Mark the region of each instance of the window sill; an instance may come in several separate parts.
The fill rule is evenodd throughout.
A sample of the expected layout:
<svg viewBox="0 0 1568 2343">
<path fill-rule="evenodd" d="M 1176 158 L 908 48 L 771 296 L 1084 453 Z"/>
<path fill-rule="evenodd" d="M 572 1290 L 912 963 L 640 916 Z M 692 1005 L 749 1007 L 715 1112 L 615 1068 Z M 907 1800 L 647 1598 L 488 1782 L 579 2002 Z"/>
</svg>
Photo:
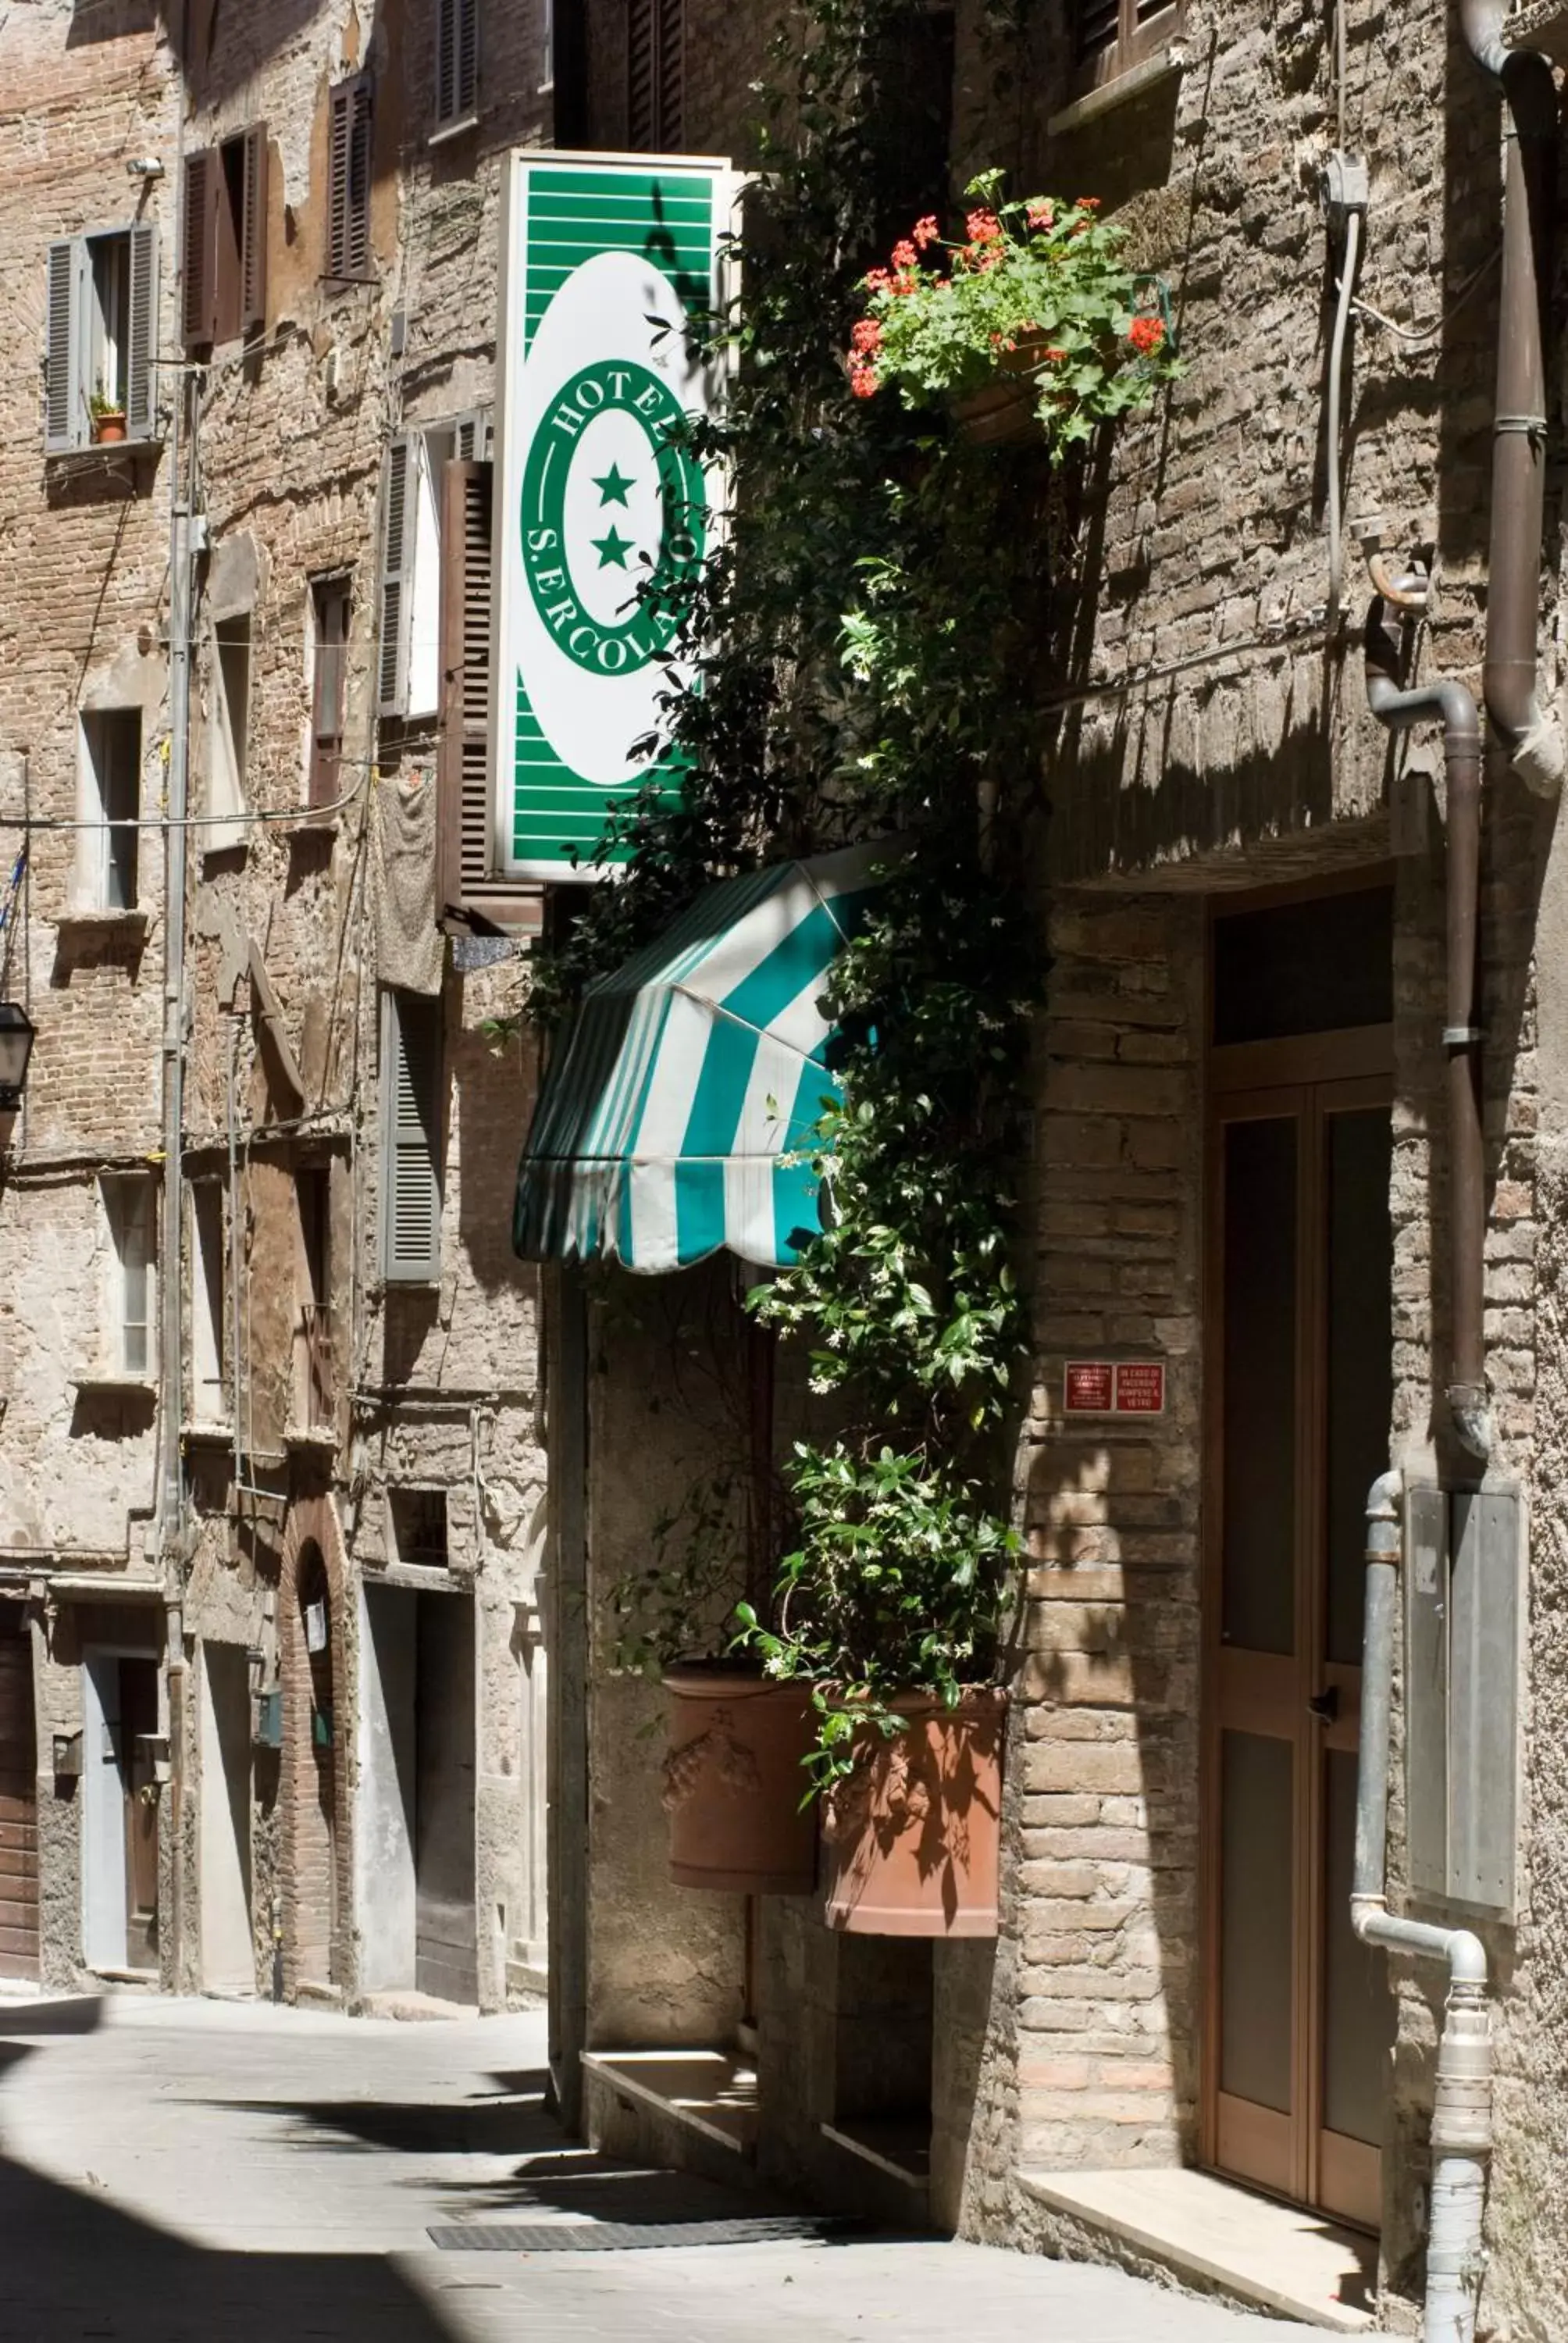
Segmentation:
<svg viewBox="0 0 1568 2343">
<path fill-rule="evenodd" d="M 217 1420 L 202 1419 L 185 1423 L 181 1428 L 181 1439 L 185 1444 L 194 1446 L 220 1446 L 229 1450 L 234 1443 L 234 1428 L 231 1423 Z"/>
<path fill-rule="evenodd" d="M 58 916 L 57 926 L 87 934 L 96 933 L 138 940 L 145 938 L 151 925 L 151 914 L 144 910 L 113 910 L 102 908 L 66 909 Z"/>
<path fill-rule="evenodd" d="M 154 1396 L 157 1387 L 154 1377 L 145 1374 L 136 1375 L 94 1368 L 77 1368 L 68 1378 L 74 1389 L 80 1393 L 94 1394 L 123 1394 L 128 1396 Z"/>
<path fill-rule="evenodd" d="M 1186 60 L 1181 45 L 1175 41 L 1075 99 L 1047 120 L 1046 134 L 1050 138 L 1073 131 L 1183 71 Z"/>
<path fill-rule="evenodd" d="M 338 1444 L 338 1434 L 334 1427 L 291 1427 L 286 1428 L 283 1436 L 286 1452 L 292 1453 L 334 1453 Z"/>
<path fill-rule="evenodd" d="M 477 112 L 471 112 L 460 118 L 439 126 L 429 133 L 426 142 L 427 146 L 435 147 L 457 139 L 478 127 L 479 116 Z"/>
<path fill-rule="evenodd" d="M 148 452 L 160 453 L 165 443 L 162 435 L 150 435 L 112 443 L 90 442 L 79 447 L 45 451 L 45 467 L 52 474 L 65 475 L 99 470 L 110 471 L 121 468 L 126 458 L 136 458 Z"/>
</svg>

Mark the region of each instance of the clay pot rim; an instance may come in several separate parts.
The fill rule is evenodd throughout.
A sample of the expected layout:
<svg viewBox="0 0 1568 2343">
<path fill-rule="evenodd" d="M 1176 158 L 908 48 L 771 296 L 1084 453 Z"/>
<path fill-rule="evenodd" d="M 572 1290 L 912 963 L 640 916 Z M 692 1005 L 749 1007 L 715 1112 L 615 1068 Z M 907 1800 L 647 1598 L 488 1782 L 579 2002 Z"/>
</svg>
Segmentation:
<svg viewBox="0 0 1568 2343">
<path fill-rule="evenodd" d="M 889 1694 L 886 1704 L 890 1712 L 910 1718 L 950 1717 L 957 1720 L 986 1709 L 1006 1707 L 1009 1696 L 1005 1685 L 979 1684 L 964 1688 L 956 1705 L 950 1707 L 937 1693 L 911 1691 Z"/>
<path fill-rule="evenodd" d="M 809 1688 L 801 1681 L 789 1682 L 767 1676 L 759 1670 L 749 1670 L 729 1662 L 681 1663 L 665 1669 L 661 1681 L 666 1690 L 685 1697 L 743 1698 L 763 1694 L 779 1696 L 794 1694 L 805 1705 L 809 1702 Z"/>
</svg>

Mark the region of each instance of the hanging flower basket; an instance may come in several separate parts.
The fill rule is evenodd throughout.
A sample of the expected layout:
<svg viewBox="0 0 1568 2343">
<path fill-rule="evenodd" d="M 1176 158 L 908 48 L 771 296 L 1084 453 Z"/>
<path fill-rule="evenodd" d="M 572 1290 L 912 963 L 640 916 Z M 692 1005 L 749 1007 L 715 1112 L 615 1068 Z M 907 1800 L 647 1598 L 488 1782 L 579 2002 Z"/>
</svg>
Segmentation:
<svg viewBox="0 0 1568 2343">
<path fill-rule="evenodd" d="M 848 362 L 851 389 L 861 398 L 894 387 L 907 407 L 946 404 L 962 437 L 980 446 L 1042 436 L 1052 453 L 1091 437 L 1100 425 L 1150 406 L 1161 386 L 1180 375 L 1166 295 L 1159 279 L 1129 268 L 1121 255 L 1121 228 L 1099 219 L 1099 199 L 998 201 L 1000 175 L 991 171 L 971 183 L 963 240 L 945 240 L 934 216 L 923 217 L 866 278 L 867 312 L 854 326 Z"/>
</svg>

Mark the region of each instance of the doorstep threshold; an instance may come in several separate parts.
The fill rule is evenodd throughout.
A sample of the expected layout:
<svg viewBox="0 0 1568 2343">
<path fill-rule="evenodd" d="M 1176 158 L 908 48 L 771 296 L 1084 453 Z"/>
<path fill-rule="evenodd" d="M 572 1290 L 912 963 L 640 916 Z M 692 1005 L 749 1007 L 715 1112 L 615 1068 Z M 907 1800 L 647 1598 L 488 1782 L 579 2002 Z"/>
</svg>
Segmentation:
<svg viewBox="0 0 1568 2343">
<path fill-rule="evenodd" d="M 1020 2170 L 1015 2177 L 1024 2196 L 1094 2234 L 1117 2259 L 1118 2250 L 1158 2264 L 1180 2282 L 1254 2309 L 1340 2333 L 1361 2334 L 1374 2328 L 1377 2244 L 1322 2215 L 1263 2197 L 1214 2175 L 1186 2168 L 1134 2168 L 1096 2172 Z"/>
<path fill-rule="evenodd" d="M 582 2066 L 623 2093 L 738 2155 L 749 2157 L 754 2151 L 759 2124 L 759 2099 L 756 2070 L 748 2061 L 719 2049 L 585 2051 L 580 2054 Z"/>
</svg>

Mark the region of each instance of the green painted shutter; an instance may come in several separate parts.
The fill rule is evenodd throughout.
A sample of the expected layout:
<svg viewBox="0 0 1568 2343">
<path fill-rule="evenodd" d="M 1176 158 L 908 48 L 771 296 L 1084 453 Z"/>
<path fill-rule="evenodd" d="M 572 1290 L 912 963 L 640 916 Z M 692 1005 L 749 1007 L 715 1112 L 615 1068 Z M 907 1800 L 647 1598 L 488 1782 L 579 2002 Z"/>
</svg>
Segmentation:
<svg viewBox="0 0 1568 2343">
<path fill-rule="evenodd" d="M 382 1075 L 383 1089 L 382 1270 L 387 1282 L 432 1283 L 440 1276 L 441 999 L 387 990 L 383 996 Z"/>
</svg>

